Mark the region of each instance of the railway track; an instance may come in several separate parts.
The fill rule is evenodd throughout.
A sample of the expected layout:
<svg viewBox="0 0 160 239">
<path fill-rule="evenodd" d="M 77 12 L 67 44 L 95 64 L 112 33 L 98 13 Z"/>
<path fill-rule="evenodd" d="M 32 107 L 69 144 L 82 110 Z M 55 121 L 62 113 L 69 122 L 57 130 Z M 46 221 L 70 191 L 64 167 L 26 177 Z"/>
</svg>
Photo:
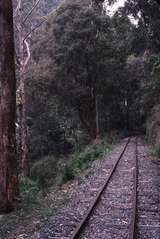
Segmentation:
<svg viewBox="0 0 160 239">
<path fill-rule="evenodd" d="M 106 224 L 106 228 L 111 228 L 112 226 L 112 230 L 117 227 L 121 227 L 121 231 L 125 231 L 121 238 L 137 239 L 136 238 L 137 230 L 136 226 L 137 206 L 137 197 L 138 175 L 138 160 L 137 143 L 137 139 L 136 137 L 133 141 L 129 138 L 126 143 L 124 147 L 122 152 L 115 163 L 109 175 L 104 183 L 100 189 L 97 195 L 91 204 L 85 215 L 77 226 L 76 230 L 72 233 L 71 239 L 75 239 L 82 238 L 88 239 L 92 237 L 91 236 L 92 230 L 94 225 L 91 225 L 88 223 L 92 220 L 93 224 L 94 224 L 93 220 L 101 215 L 96 215 L 96 216 L 93 214 L 97 214 L 98 210 L 99 204 L 103 203 L 106 198 L 108 198 L 109 193 L 111 193 L 109 187 L 111 188 L 114 185 L 111 185 L 115 179 L 118 179 L 116 174 L 115 178 L 114 180 L 114 176 L 117 172 L 120 178 L 121 177 L 119 173 L 118 168 L 121 172 L 124 178 L 125 170 L 128 176 L 128 174 L 127 170 L 129 170 L 130 172 L 131 182 L 131 192 L 129 196 L 130 196 L 130 207 L 128 208 L 129 214 L 127 211 L 127 216 L 129 216 L 129 220 L 127 224 L 126 225 L 120 224 L 119 225 L 115 223 Z M 130 144 L 134 144 L 135 151 L 134 152 L 131 158 L 130 162 L 124 159 L 124 155 Z M 102 234 L 102 238 L 111 238 L 106 235 L 110 233 L 106 233 L 105 237 Z M 87 232 L 89 226 L 91 226 L 91 228 L 89 232 Z M 123 163 L 123 158 L 124 160 L 126 165 L 124 166 Z M 126 170 L 126 166 L 127 165 L 128 166 Z M 130 170 L 130 166 L 132 170 L 131 171 Z M 115 238 L 117 237 L 115 234 Z"/>
<path fill-rule="evenodd" d="M 140 139 L 138 143 L 138 159 L 139 157 L 138 164 L 138 178 L 137 201 L 137 205 L 138 203 L 137 212 L 137 217 L 136 230 L 137 238 L 135 239 L 160 239 L 160 164 L 154 163 L 153 162 L 153 161 L 148 158 L 148 153 L 146 153 L 147 149 L 146 145 L 144 148 L 144 142 Z"/>
<path fill-rule="evenodd" d="M 92 169 L 94 173 L 90 174 L 85 180 L 85 183 L 79 184 L 71 198 L 70 202 L 64 207 L 42 228 L 38 236 L 29 237 L 26 239 L 46 239 L 50 238 L 57 239 L 125 239 L 160 239 L 160 184 L 160 164 L 158 165 L 153 163 L 148 153 L 148 146 L 142 138 L 138 138 L 138 143 L 135 137 L 122 142 L 107 159 L 95 162 Z"/>
</svg>

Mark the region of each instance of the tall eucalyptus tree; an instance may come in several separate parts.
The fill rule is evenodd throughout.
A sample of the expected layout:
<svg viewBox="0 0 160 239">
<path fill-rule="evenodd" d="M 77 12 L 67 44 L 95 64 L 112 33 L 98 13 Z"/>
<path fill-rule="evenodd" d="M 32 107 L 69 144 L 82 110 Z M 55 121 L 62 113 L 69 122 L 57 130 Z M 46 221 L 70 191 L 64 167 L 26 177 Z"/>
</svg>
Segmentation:
<svg viewBox="0 0 160 239">
<path fill-rule="evenodd" d="M 16 148 L 15 125 L 16 107 L 16 80 L 15 75 L 14 52 L 13 21 L 12 0 L 1 0 L 0 3 L 0 212 L 2 213 L 11 211 L 14 207 L 15 200 L 15 196 L 17 191 L 18 179 L 17 181 Z"/>
</svg>

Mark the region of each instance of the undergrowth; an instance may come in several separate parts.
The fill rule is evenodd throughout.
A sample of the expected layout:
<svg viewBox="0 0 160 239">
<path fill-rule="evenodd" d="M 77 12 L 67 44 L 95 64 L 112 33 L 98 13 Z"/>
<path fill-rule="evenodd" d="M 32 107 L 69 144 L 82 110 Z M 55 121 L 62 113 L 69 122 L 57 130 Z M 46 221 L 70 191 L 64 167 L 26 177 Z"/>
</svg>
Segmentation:
<svg viewBox="0 0 160 239">
<path fill-rule="evenodd" d="M 149 151 L 150 156 L 157 157 L 155 158 L 160 158 L 160 148 L 159 147 L 157 148 L 153 146 L 150 146 Z"/>
<path fill-rule="evenodd" d="M 57 159 L 51 155 L 39 161 L 34 164 L 31 170 L 31 178 L 20 177 L 20 195 L 17 199 L 18 201 L 18 205 L 16 209 L 12 214 L 0 216 L 0 239 L 6 239 L 8 234 L 21 224 L 30 223 L 34 219 L 40 218 L 45 221 L 49 216 L 54 214 L 57 207 L 58 208 L 66 203 L 68 197 L 62 199 L 57 202 L 58 206 L 47 196 L 47 192 L 57 188 L 57 189 L 68 181 L 72 180 L 83 171 L 87 169 L 94 160 L 102 159 L 106 155 L 110 153 L 112 149 L 112 139 L 108 140 L 104 138 L 87 146 L 82 150 L 73 154 L 66 158 Z"/>
<path fill-rule="evenodd" d="M 73 157 L 73 161 L 74 161 L 73 165 L 75 165 L 75 169 L 78 169 L 82 171 L 88 168 L 90 164 L 94 161 L 98 159 L 102 159 L 103 157 L 111 152 L 112 148 L 112 144 L 107 143 L 105 140 L 102 140 L 97 143 L 92 144 L 87 146 L 84 150 L 77 155 L 74 155 Z"/>
<path fill-rule="evenodd" d="M 43 191 L 40 189 L 38 183 L 30 179 L 25 177 L 21 177 L 19 180 L 20 184 L 20 192 L 21 192 L 18 198 L 16 199 L 19 201 L 16 208 L 12 213 L 4 215 L 0 215 L 0 239 L 6 239 L 8 235 L 20 226 L 26 229 L 27 225 L 28 225 L 31 231 L 34 230 L 37 225 L 43 225 L 44 222 L 47 221 L 50 216 L 55 214 L 57 209 L 58 208 L 62 207 L 67 201 L 67 197 L 60 200 L 55 203 L 52 199 L 48 197 L 44 197 Z M 35 224 L 32 223 L 34 222 Z"/>
</svg>

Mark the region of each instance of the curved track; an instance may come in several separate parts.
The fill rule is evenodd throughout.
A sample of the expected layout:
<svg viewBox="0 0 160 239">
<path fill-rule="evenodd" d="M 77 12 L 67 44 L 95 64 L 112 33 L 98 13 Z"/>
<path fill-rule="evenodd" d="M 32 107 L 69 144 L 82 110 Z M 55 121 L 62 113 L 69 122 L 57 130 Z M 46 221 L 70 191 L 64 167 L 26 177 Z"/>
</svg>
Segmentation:
<svg viewBox="0 0 160 239">
<path fill-rule="evenodd" d="M 91 205 L 86 213 L 78 225 L 76 229 L 73 233 L 71 237 L 71 239 L 76 239 L 81 237 L 81 235 L 87 226 L 87 224 L 95 210 L 97 206 L 100 202 L 101 197 L 107 188 L 109 183 L 111 182 L 114 174 L 118 169 L 117 168 L 119 164 L 120 161 L 122 160 L 127 148 L 130 143 L 131 139 L 129 138 L 126 143 L 123 149 L 123 150 L 115 163 L 110 173 L 105 182 L 102 186 L 97 195 L 91 204 Z M 138 174 L 138 167 L 137 144 L 137 138 L 134 139 L 135 148 L 134 163 L 133 180 L 132 205 L 131 214 L 131 218 L 128 230 L 129 239 L 135 239 L 136 237 L 136 221 L 137 201 L 137 194 Z"/>
<path fill-rule="evenodd" d="M 130 140 L 123 140 L 121 144 L 118 145 L 110 156 L 94 163 L 90 174 L 85 179 L 84 183 L 75 182 L 74 191 L 71 187 L 71 197 L 69 202 L 53 217 L 44 226 L 36 235 L 30 235 L 25 239 L 46 239 L 50 238 L 57 239 L 72 239 L 76 238 L 83 239 L 160 239 L 160 188 L 159 184 L 160 180 L 160 164 L 152 157 L 148 153 L 148 146 L 143 138 L 144 137 L 138 137 L 138 143 L 137 139 L 132 137 Z"/>
</svg>

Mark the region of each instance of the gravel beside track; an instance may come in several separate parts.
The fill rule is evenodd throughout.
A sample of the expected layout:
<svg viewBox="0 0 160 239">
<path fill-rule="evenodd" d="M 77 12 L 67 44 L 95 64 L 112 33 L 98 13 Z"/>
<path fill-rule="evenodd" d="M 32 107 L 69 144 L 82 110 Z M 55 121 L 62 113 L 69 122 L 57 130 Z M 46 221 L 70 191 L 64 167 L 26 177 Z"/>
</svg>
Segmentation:
<svg viewBox="0 0 160 239">
<path fill-rule="evenodd" d="M 101 198 L 101 199 L 88 224 L 85 230 L 80 238 L 83 239 L 117 239 L 128 238 L 129 227 L 132 209 L 132 201 L 133 193 L 132 195 L 133 187 L 133 173 L 135 166 L 135 138 L 129 144 L 108 186 Z"/>
<path fill-rule="evenodd" d="M 124 139 L 113 151 L 111 155 L 101 160 L 94 162 L 92 166 L 92 171 L 86 179 L 84 183 L 77 185 L 76 190 L 73 194 L 68 204 L 63 208 L 52 218 L 49 221 L 40 232 L 39 232 L 27 239 L 70 239 L 71 234 L 75 229 L 78 223 L 82 218 L 89 207 L 91 202 L 94 198 L 109 174 L 110 171 L 114 165 L 117 159 L 121 153 L 128 139 Z"/>
<path fill-rule="evenodd" d="M 137 238 L 140 239 L 160 239 L 160 165 L 155 163 L 151 160 L 148 157 L 147 153 L 148 149 L 143 140 L 139 140 L 138 143 L 138 165 L 139 169 L 138 184 L 138 200 L 137 223 L 137 231 L 138 233 Z"/>
<path fill-rule="evenodd" d="M 133 191 L 135 163 L 135 138 L 132 138 L 122 158 L 119 163 L 117 168 L 110 181 L 91 217 L 87 223 L 80 239 L 129 239 L 129 231 L 133 207 Z M 50 218 L 47 224 L 38 232 L 26 239 L 70 239 L 72 234 L 88 209 L 93 199 L 96 197 L 97 193 L 109 174 L 126 143 L 127 139 L 125 139 L 113 152 L 110 156 L 94 163 L 92 166 L 92 172 L 85 181 L 85 182 L 77 186 L 67 205 L 60 209 L 56 216 Z M 138 195 L 137 202 L 136 239 L 160 239 L 160 165 L 156 164 L 150 160 L 147 154 L 148 148 L 140 137 L 138 140 L 138 187 L 137 191 Z"/>
</svg>

